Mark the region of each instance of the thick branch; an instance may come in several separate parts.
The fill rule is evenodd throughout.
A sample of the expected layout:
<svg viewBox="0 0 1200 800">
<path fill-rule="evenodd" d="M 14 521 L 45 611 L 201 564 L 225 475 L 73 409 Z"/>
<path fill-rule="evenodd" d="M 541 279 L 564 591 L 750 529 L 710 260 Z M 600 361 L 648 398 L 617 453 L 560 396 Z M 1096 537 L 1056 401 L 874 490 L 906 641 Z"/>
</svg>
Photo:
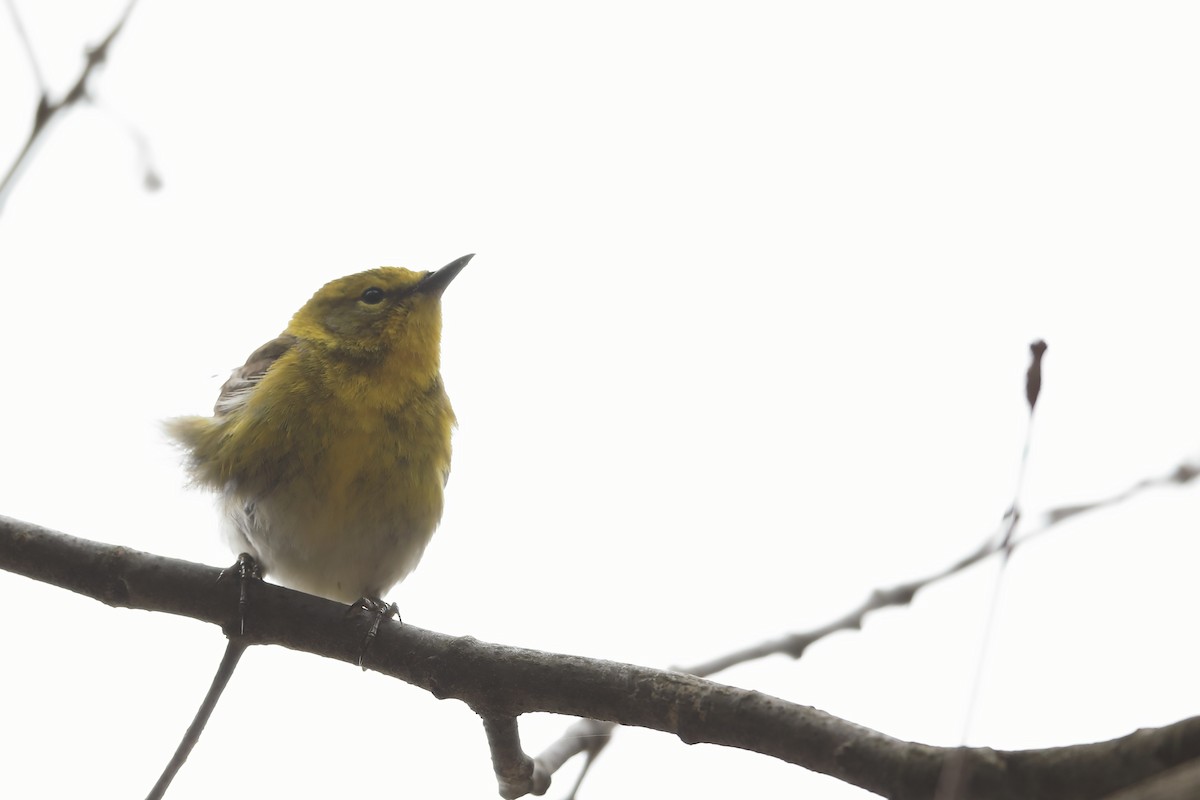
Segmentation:
<svg viewBox="0 0 1200 800">
<path fill-rule="evenodd" d="M 895 799 L 930 797 L 943 763 L 955 750 L 905 742 L 837 718 L 813 708 L 685 675 L 630 665 L 492 644 L 384 621 L 364 665 L 432 692 L 436 697 L 462 700 L 486 719 L 499 719 L 537 711 L 581 716 L 670 732 L 689 743 L 707 742 L 755 751 L 823 773 Z M 220 579 L 220 570 L 72 537 L 0 516 L 0 568 L 79 592 L 111 605 L 180 614 L 232 628 L 238 616 L 238 582 Z M 1072 800 L 1098 798 L 1200 755 L 1200 716 L 1161 729 L 1145 730 L 1108 742 L 1038 750 L 1003 752 L 980 747 L 963 750 L 970 774 L 966 785 L 970 797 Z M 245 642 L 280 645 L 352 663 L 359 660 L 363 631 L 348 623 L 344 605 L 252 580 L 247 587 L 249 610 L 245 622 Z"/>
<path fill-rule="evenodd" d="M 1200 758 L 1175 767 L 1134 786 L 1128 787 L 1104 798 L 1104 800 L 1194 800 L 1200 796 Z"/>
</svg>

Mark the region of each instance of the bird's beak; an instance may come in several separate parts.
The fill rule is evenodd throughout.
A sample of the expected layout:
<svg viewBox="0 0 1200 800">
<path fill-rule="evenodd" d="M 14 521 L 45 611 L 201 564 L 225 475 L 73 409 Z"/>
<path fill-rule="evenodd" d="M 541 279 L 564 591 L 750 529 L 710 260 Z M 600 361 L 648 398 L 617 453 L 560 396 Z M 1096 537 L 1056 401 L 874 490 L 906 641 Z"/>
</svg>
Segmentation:
<svg viewBox="0 0 1200 800">
<path fill-rule="evenodd" d="M 440 297 L 450 283 L 469 262 L 475 254 L 469 254 L 457 259 L 435 272 L 431 273 L 422 280 L 418 286 L 417 291 L 421 293 Z"/>
</svg>

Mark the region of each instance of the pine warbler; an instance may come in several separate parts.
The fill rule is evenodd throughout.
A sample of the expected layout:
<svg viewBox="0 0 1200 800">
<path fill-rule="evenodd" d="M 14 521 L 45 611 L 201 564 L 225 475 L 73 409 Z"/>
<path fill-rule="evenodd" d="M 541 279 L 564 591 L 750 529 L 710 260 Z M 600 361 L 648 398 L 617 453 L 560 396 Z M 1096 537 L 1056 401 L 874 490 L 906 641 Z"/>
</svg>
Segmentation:
<svg viewBox="0 0 1200 800">
<path fill-rule="evenodd" d="M 335 280 L 322 287 L 294 316 L 283 334 L 254 351 L 222 387 L 212 417 L 184 417 L 167 422 L 168 432 L 189 451 L 189 469 L 197 484 L 220 492 L 224 533 L 233 550 L 254 556 L 264 572 L 286 586 L 343 602 L 380 598 L 415 568 L 440 520 L 451 455 L 451 430 L 456 421 L 440 375 L 441 294 L 473 256 L 467 255 L 432 273 L 385 266 Z"/>
</svg>

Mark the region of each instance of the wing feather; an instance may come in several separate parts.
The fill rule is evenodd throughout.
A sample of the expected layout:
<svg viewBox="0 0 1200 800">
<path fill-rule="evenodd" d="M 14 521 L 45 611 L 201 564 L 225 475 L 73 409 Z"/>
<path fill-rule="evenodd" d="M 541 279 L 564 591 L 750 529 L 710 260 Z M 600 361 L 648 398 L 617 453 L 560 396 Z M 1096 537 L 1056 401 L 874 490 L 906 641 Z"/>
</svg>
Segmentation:
<svg viewBox="0 0 1200 800">
<path fill-rule="evenodd" d="M 244 404 L 254 389 L 275 362 L 296 344 L 297 337 L 284 333 L 255 350 L 248 358 L 244 365 L 234 370 L 227 381 L 222 385 L 219 396 L 214 407 L 214 415 L 218 417 L 229 414 Z"/>
</svg>

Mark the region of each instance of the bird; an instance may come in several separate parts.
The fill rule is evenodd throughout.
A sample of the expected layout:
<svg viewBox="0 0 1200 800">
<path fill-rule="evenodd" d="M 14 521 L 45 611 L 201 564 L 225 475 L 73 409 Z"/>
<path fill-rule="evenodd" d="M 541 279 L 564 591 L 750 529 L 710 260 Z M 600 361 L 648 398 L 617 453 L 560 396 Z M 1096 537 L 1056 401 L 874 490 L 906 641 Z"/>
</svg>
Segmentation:
<svg viewBox="0 0 1200 800">
<path fill-rule="evenodd" d="M 250 556 L 264 575 L 287 587 L 348 604 L 364 600 L 376 604 L 417 566 L 441 519 L 451 460 L 451 433 L 457 422 L 440 374 L 441 296 L 472 258 L 471 253 L 433 272 L 383 266 L 334 280 L 323 286 L 293 317 L 282 334 L 253 351 L 222 386 L 211 416 L 186 416 L 166 422 L 167 433 L 186 451 L 186 465 L 194 484 L 217 492 L 223 533 L 234 552 Z"/>
</svg>

